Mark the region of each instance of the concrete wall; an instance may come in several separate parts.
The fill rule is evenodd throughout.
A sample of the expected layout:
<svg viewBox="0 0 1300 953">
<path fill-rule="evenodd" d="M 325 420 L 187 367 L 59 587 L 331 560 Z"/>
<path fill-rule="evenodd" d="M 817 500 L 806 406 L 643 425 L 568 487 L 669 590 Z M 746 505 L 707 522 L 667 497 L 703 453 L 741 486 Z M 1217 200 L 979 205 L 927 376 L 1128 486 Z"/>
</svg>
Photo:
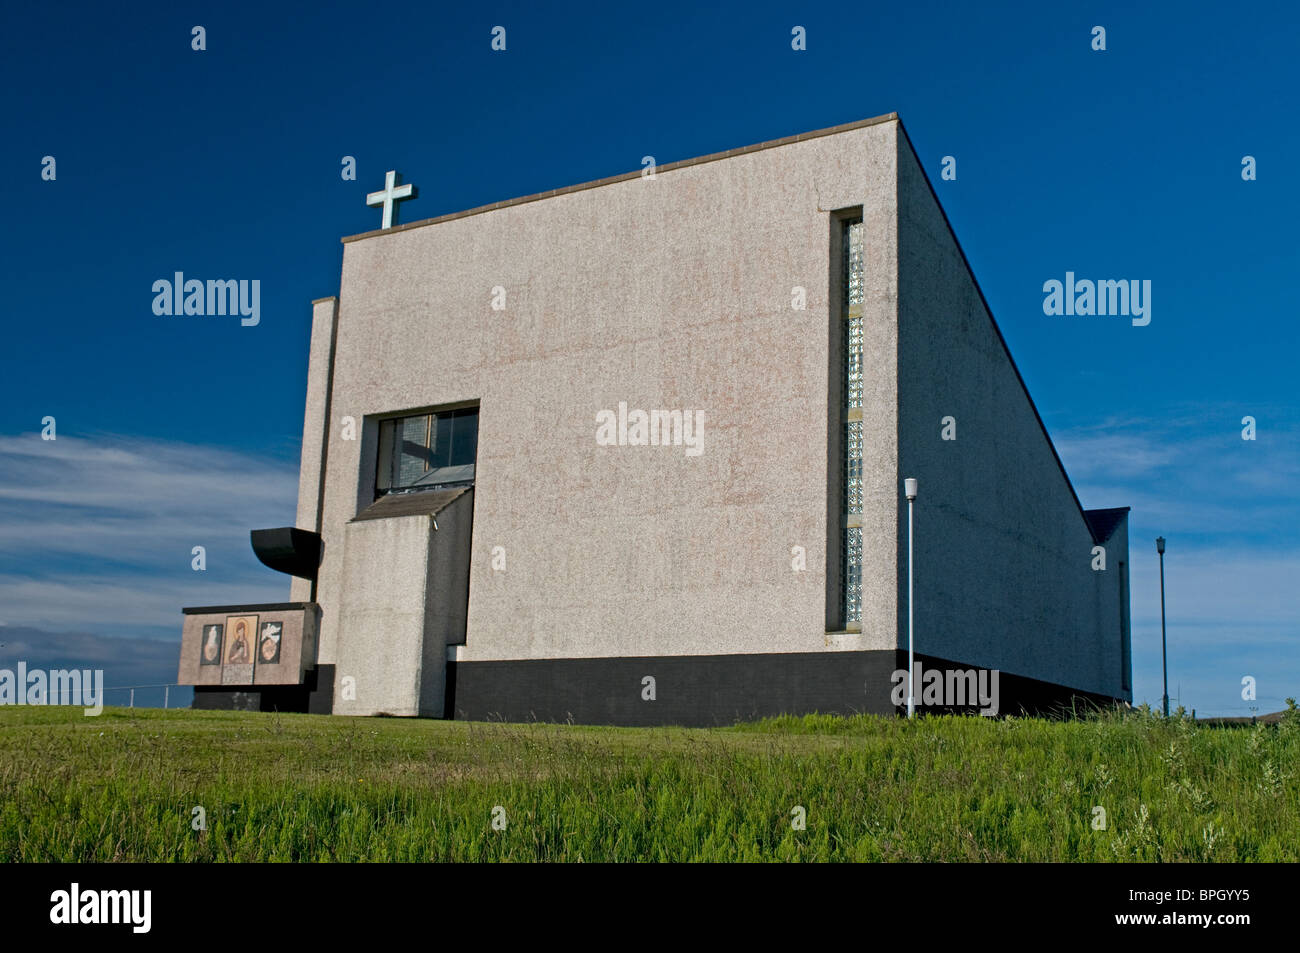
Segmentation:
<svg viewBox="0 0 1300 953">
<path fill-rule="evenodd" d="M 1116 527 L 1104 544 L 1106 551 L 1106 572 L 1094 574 L 1098 590 L 1098 637 L 1102 666 L 1115 674 L 1121 689 L 1114 695 L 1131 701 L 1131 628 L 1129 586 L 1131 575 L 1127 516 Z"/>
<path fill-rule="evenodd" d="M 378 623 L 366 613 L 388 612 L 414 627 L 420 574 L 398 557 L 417 558 L 425 531 L 347 524 L 373 497 L 376 416 L 478 400 L 480 417 L 466 644 L 457 656 L 468 663 L 481 660 L 799 652 L 895 647 L 896 571 L 896 120 L 661 169 L 653 180 L 637 177 L 441 222 L 368 235 L 345 245 L 331 398 L 322 529 L 325 545 L 317 597 L 324 610 L 319 659 L 345 675 L 357 657 L 357 627 Z M 828 261 L 832 213 L 860 205 L 867 225 L 867 426 L 864 632 L 839 637 L 826 632 L 829 322 L 840 319 Z M 634 409 L 697 409 L 705 414 L 703 453 L 687 457 L 683 447 L 602 447 L 595 444 L 596 414 L 622 401 Z M 808 552 L 808 572 L 791 572 L 791 547 Z M 359 440 L 340 439 L 345 415 L 361 424 Z M 791 309 L 792 287 L 807 288 L 807 310 Z M 496 285 L 507 290 L 504 312 L 489 307 Z M 506 570 L 492 570 L 491 551 L 504 546 Z M 415 686 L 394 689 L 408 709 Z"/>
<path fill-rule="evenodd" d="M 376 714 L 444 716 L 447 646 L 464 641 L 466 629 L 466 607 L 473 494 L 465 493 L 435 514 L 360 520 L 346 524 L 343 546 L 343 588 L 339 626 L 349 636 L 338 648 L 334 688 L 334 712 L 342 714 Z M 346 678 L 354 679 L 355 698 L 346 698 Z"/>
<path fill-rule="evenodd" d="M 297 685 L 303 683 L 305 672 L 315 664 L 320 610 L 308 603 L 282 603 L 185 609 L 177 682 L 184 685 L 213 686 L 234 684 L 255 685 Z M 249 638 L 252 661 L 248 664 L 224 665 L 229 646 L 231 619 L 250 617 L 254 619 Z M 257 654 L 261 626 L 268 622 L 280 625 L 280 652 L 276 663 L 266 663 Z M 223 626 L 223 639 L 218 664 L 201 664 L 204 630 L 211 625 Z"/>
<path fill-rule="evenodd" d="M 451 664 L 455 688 L 454 717 L 462 719 L 524 722 L 543 721 L 587 724 L 716 726 L 785 714 L 887 714 L 893 711 L 889 697 L 890 675 L 897 663 L 894 650 L 861 651 L 739 654 L 642 658 L 592 658 L 572 660 L 513 660 Z M 649 697 L 647 677 L 653 678 L 654 696 Z"/>
<path fill-rule="evenodd" d="M 421 676 L 426 619 L 426 592 L 433 521 L 428 515 L 347 523 L 340 549 L 342 568 L 342 598 L 331 603 L 339 628 L 348 633 L 337 654 L 334 712 L 340 714 L 367 714 L 418 715 L 421 707 Z M 348 698 L 344 680 L 353 679 L 355 698 Z"/>
<path fill-rule="evenodd" d="M 467 598 L 469 579 L 473 510 L 473 491 L 456 498 L 436 515 L 437 528 L 432 539 L 426 585 L 425 630 L 420 689 L 420 714 L 442 717 L 445 712 L 447 646 L 464 644 L 467 633 Z"/>
<path fill-rule="evenodd" d="M 326 428 L 330 404 L 331 378 L 339 302 L 335 296 L 313 301 L 307 388 L 302 442 L 296 526 L 319 533 L 322 519 L 322 480 L 325 471 L 328 444 Z M 308 601 L 314 598 L 313 585 L 309 580 L 291 576 L 291 600 Z"/>
<path fill-rule="evenodd" d="M 1123 554 L 1109 552 L 1106 574 L 1091 571 L 1092 536 L 1078 503 L 941 210 L 904 135 L 900 147 L 898 185 L 899 243 L 899 485 L 906 476 L 920 480 L 916 513 L 916 651 L 1116 697 L 1125 697 L 1121 682 L 1118 561 L 1127 561 L 1127 534 L 1122 535 Z M 899 645 L 906 647 L 906 502 L 899 496 Z M 941 417 L 955 417 L 957 440 L 941 441 Z"/>
</svg>

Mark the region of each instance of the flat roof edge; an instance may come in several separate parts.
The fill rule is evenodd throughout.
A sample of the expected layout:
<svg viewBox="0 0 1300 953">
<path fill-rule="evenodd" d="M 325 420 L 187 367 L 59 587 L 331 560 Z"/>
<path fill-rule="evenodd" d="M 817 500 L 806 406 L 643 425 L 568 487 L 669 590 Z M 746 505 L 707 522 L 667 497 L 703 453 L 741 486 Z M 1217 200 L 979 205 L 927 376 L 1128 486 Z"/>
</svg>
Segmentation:
<svg viewBox="0 0 1300 953">
<path fill-rule="evenodd" d="M 341 241 L 345 244 L 376 236 L 390 234 L 446 222 L 487 212 L 578 192 L 641 177 L 642 170 L 630 172 L 502 201 L 409 223 L 343 237 Z M 895 111 L 883 115 L 715 153 L 656 166 L 657 174 L 845 132 L 900 119 Z"/>
<path fill-rule="evenodd" d="M 284 602 L 282 603 L 268 603 L 233 605 L 225 605 L 181 608 L 184 615 L 202 614 L 236 614 L 242 612 L 269 612 L 299 610 L 311 608 L 316 603 L 308 602 Z"/>
</svg>

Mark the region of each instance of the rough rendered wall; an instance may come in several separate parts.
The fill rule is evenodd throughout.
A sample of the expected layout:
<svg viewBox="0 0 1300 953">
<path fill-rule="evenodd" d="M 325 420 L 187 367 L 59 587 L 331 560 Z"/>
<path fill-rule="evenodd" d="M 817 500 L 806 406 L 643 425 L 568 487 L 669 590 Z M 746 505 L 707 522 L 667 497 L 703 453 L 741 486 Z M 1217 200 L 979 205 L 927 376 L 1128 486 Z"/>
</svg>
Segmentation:
<svg viewBox="0 0 1300 953">
<path fill-rule="evenodd" d="M 338 652 L 333 712 L 337 714 L 365 714 L 417 715 L 421 713 L 421 675 L 427 618 L 425 598 L 432 538 L 432 517 L 424 515 L 347 523 L 341 551 L 344 597 L 333 603 L 341 629 L 349 634 Z M 355 698 L 344 698 L 343 678 L 355 679 Z"/>
<path fill-rule="evenodd" d="M 1090 570 L 1091 533 L 905 135 L 899 138 L 899 253 L 900 481 L 907 476 L 920 479 L 916 511 L 916 651 L 1113 696 L 1121 696 L 1116 554 L 1110 553 L 1106 575 Z M 906 647 L 906 504 L 899 495 L 900 645 Z M 955 417 L 957 440 L 941 441 L 941 417 Z"/>
<path fill-rule="evenodd" d="M 473 491 L 455 499 L 435 516 L 437 527 L 431 540 L 426 587 L 424 642 L 420 684 L 420 709 L 422 715 L 442 717 L 445 711 L 447 646 L 463 643 L 466 632 L 468 579 L 473 509 Z"/>
<path fill-rule="evenodd" d="M 337 298 L 331 297 L 313 301 L 308 376 L 301 455 L 296 526 L 315 532 L 319 532 L 321 479 L 326 437 L 325 428 L 329 402 L 330 371 L 337 319 Z M 312 584 L 309 580 L 291 577 L 291 601 L 309 601 L 312 597 Z"/>
<path fill-rule="evenodd" d="M 376 426 L 369 420 L 357 441 L 339 440 L 342 416 L 363 418 L 478 400 L 480 421 L 466 646 L 460 660 L 826 651 L 830 648 L 893 648 L 896 611 L 894 497 L 895 120 L 871 125 L 415 228 L 365 237 L 344 247 L 324 510 L 325 553 L 317 595 L 323 609 L 320 662 L 343 664 L 337 608 L 344 593 L 344 526 L 372 497 Z M 865 623 L 863 635 L 831 640 L 825 626 L 829 244 L 831 212 L 863 205 L 867 227 L 868 406 Z M 683 447 L 600 447 L 595 440 L 597 411 L 617 409 L 622 400 L 632 409 L 695 409 L 705 414 L 703 454 L 687 457 Z M 791 546 L 808 552 L 808 572 L 791 572 Z M 791 309 L 793 286 L 807 288 L 807 310 Z M 348 600 L 384 598 L 387 586 L 347 595 Z M 493 571 L 491 550 L 505 549 L 506 571 Z M 489 307 L 497 286 L 506 289 L 506 310 Z"/>
<path fill-rule="evenodd" d="M 1098 575 L 1099 600 L 1099 635 L 1103 652 L 1103 665 L 1114 674 L 1118 685 L 1127 680 L 1127 686 L 1115 694 L 1131 702 L 1131 626 L 1129 592 L 1129 583 L 1131 579 L 1131 559 L 1129 554 L 1128 521 L 1126 517 L 1116 528 L 1105 544 L 1107 552 L 1107 572 Z M 1126 637 L 1130 645 L 1123 644 Z"/>
</svg>

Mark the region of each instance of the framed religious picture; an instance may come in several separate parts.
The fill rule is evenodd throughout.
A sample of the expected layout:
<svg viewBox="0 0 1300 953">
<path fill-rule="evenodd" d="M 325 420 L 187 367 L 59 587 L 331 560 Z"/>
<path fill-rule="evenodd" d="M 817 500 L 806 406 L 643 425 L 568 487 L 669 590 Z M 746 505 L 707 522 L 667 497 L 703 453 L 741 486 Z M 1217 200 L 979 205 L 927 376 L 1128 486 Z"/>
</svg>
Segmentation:
<svg viewBox="0 0 1300 953">
<path fill-rule="evenodd" d="M 280 657 L 281 636 L 283 631 L 283 623 L 279 621 L 268 621 L 262 623 L 258 641 L 257 660 L 258 664 L 278 664 Z"/>
<path fill-rule="evenodd" d="M 224 626 L 220 624 L 211 624 L 203 627 L 201 639 L 200 660 L 200 665 L 220 665 L 222 658 L 222 647 Z"/>
<path fill-rule="evenodd" d="M 254 615 L 227 617 L 226 628 L 226 647 L 225 664 L 249 664 L 253 662 L 254 640 L 258 617 Z"/>
</svg>

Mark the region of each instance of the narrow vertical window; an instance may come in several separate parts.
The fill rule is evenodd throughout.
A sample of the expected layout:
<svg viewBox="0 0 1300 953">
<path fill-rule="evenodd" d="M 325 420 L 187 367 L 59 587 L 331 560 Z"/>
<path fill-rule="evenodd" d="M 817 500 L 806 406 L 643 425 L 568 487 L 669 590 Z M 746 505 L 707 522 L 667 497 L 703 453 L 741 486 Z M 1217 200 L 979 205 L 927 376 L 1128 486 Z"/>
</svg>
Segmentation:
<svg viewBox="0 0 1300 953">
<path fill-rule="evenodd" d="M 1126 564 L 1120 560 L 1118 568 L 1119 594 L 1118 598 L 1119 610 L 1119 624 L 1121 640 L 1121 685 L 1123 690 L 1127 691 L 1131 690 L 1131 651 L 1127 609 L 1128 599 L 1128 584 L 1126 572 Z"/>
<path fill-rule="evenodd" d="M 846 628 L 859 628 L 861 623 L 862 577 L 863 437 L 862 407 L 863 393 L 863 319 L 864 273 L 863 224 L 859 218 L 844 221 L 841 245 L 843 252 L 841 309 L 843 326 L 844 358 L 842 383 L 844 432 L 843 436 L 844 530 L 841 554 L 843 606 L 842 616 Z"/>
</svg>

